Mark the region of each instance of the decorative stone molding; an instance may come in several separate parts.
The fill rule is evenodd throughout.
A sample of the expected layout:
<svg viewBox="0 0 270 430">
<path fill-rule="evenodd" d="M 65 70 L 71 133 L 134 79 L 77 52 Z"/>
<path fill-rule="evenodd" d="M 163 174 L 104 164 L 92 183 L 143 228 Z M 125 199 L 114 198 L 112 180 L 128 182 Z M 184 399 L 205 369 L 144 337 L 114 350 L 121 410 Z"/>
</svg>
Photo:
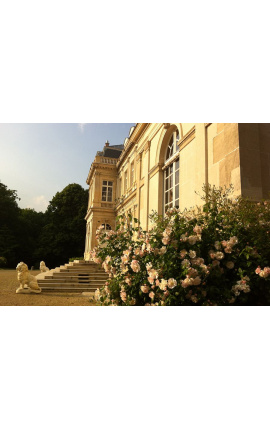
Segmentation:
<svg viewBox="0 0 270 430">
<path fill-rule="evenodd" d="M 179 147 L 179 149 L 180 151 L 192 141 L 195 137 L 195 126 L 193 126 L 190 131 L 177 142 L 177 144 Z"/>
<path fill-rule="evenodd" d="M 147 141 L 147 142 L 144 147 L 144 149 L 145 155 L 149 150 L 150 152 L 151 142 L 151 141 Z"/>
<path fill-rule="evenodd" d="M 162 163 L 159 163 L 155 165 L 149 172 L 149 177 L 150 179 L 157 173 L 161 171 L 162 171 L 162 165 L 163 167 Z"/>
</svg>

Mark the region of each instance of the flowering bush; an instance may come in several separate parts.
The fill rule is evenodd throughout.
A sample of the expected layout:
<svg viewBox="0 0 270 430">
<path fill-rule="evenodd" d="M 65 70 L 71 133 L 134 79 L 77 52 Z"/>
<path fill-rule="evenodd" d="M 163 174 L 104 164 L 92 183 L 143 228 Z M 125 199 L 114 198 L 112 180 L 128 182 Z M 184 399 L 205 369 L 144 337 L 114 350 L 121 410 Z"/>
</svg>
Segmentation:
<svg viewBox="0 0 270 430">
<path fill-rule="evenodd" d="M 270 305 L 270 268 L 268 267 L 270 259 L 270 205 L 265 201 L 257 204 L 241 198 L 233 201 L 228 198 L 232 190 L 213 187 L 204 187 L 203 206 L 191 211 L 180 212 L 176 209 L 170 209 L 163 218 L 154 213 L 151 215 L 152 229 L 148 232 L 142 231 L 136 219 L 119 217 L 116 231 L 104 232 L 101 226 L 97 231 L 98 247 L 92 251 L 92 259 L 103 266 L 110 278 L 104 287 L 96 291 L 96 299 L 103 305 L 257 305 Z"/>
</svg>

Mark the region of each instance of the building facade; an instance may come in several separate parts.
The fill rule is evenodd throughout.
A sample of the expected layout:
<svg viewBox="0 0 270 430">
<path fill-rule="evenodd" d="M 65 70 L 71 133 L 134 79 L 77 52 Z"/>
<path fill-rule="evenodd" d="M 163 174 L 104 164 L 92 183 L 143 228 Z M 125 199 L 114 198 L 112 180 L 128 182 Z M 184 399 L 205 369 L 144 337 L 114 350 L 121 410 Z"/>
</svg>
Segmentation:
<svg viewBox="0 0 270 430">
<path fill-rule="evenodd" d="M 86 218 L 87 226 L 85 252 L 84 256 L 87 261 L 90 257 L 90 250 L 96 246 L 96 230 L 102 223 L 107 230 L 114 229 L 117 215 L 130 213 L 139 220 L 143 229 L 149 229 L 149 215 L 153 210 L 162 216 L 169 207 L 176 207 L 182 210 L 201 204 L 201 199 L 195 192 L 201 193 L 203 184 L 222 186 L 234 185 L 234 196 L 240 195 L 257 200 L 269 197 L 270 187 L 270 124 L 208 123 L 137 123 L 131 130 L 123 145 L 110 146 L 107 141 L 102 151 L 98 152 L 91 166 L 87 180 L 89 187 L 89 202 Z"/>
</svg>

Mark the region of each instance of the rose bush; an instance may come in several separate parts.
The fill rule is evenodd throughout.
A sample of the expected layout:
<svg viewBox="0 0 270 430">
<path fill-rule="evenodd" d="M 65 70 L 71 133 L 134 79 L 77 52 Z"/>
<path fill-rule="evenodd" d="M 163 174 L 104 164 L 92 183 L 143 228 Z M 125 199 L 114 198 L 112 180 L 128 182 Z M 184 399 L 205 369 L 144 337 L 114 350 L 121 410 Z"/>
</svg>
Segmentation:
<svg viewBox="0 0 270 430">
<path fill-rule="evenodd" d="M 103 305 L 266 305 L 270 304 L 270 270 L 269 266 L 270 256 L 270 204 L 266 201 L 256 203 L 240 198 L 235 200 L 229 199 L 232 189 L 224 189 L 213 187 L 204 188 L 203 205 L 194 210 L 181 212 L 176 209 L 170 209 L 163 218 L 154 213 L 151 215 L 152 229 L 148 232 L 142 231 L 136 219 L 119 217 L 116 231 L 105 232 L 101 226 L 97 231 L 98 247 L 92 251 L 92 259 L 103 266 L 110 278 L 104 287 L 96 291 L 96 299 Z"/>
</svg>

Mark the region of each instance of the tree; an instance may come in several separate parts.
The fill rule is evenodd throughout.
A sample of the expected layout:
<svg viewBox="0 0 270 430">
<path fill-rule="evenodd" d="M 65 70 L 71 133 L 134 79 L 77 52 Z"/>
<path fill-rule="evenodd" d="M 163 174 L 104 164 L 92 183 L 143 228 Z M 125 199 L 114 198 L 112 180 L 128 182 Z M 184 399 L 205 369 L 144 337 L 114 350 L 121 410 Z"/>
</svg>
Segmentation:
<svg viewBox="0 0 270 430">
<path fill-rule="evenodd" d="M 88 198 L 88 191 L 84 189 L 78 184 L 70 184 L 60 192 L 57 192 L 51 201 L 45 214 L 45 225 L 42 230 L 40 245 L 38 252 L 42 260 L 44 260 L 49 267 L 53 267 L 68 262 L 69 258 L 83 255 L 85 235 L 85 223 L 84 218 L 87 210 Z"/>
<path fill-rule="evenodd" d="M 17 239 L 19 232 L 19 220 L 18 222 L 20 211 L 17 202 L 19 199 L 16 191 L 8 189 L 7 186 L 0 182 L 0 256 L 5 258 L 9 267 L 16 265 L 17 258 L 17 254 L 19 247 Z"/>
<path fill-rule="evenodd" d="M 20 233 L 18 238 L 19 244 L 18 257 L 18 261 L 25 261 L 29 267 L 34 266 L 37 268 L 39 267 L 39 263 L 42 259 L 42 257 L 39 253 L 39 244 L 42 231 L 45 225 L 46 218 L 44 213 L 40 212 L 37 212 L 33 209 L 21 209 L 19 217 Z"/>
</svg>

